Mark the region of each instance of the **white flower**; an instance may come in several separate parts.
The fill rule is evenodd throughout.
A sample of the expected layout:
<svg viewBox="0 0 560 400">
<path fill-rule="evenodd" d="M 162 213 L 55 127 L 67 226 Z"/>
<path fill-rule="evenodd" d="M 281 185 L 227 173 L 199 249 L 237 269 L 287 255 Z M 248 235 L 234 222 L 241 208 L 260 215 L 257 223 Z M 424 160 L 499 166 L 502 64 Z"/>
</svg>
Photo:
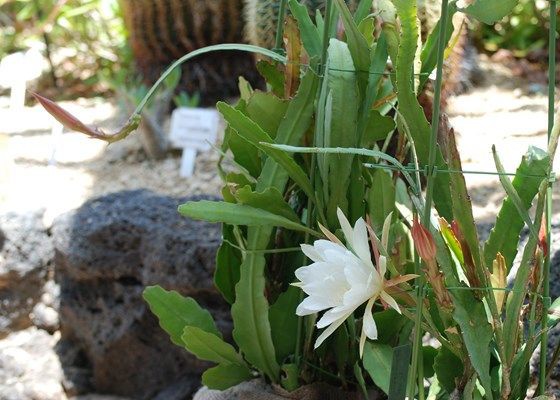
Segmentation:
<svg viewBox="0 0 560 400">
<path fill-rule="evenodd" d="M 374 267 L 368 241 L 368 227 L 362 218 L 357 220 L 353 229 L 340 209 L 337 213 L 347 246 L 343 245 L 335 236 L 326 232 L 330 240 L 316 240 L 313 245 L 302 244 L 301 248 L 305 255 L 311 259 L 313 263 L 295 270 L 295 275 L 300 280 L 297 284 L 308 296 L 299 305 L 295 313 L 300 316 L 308 315 L 327 310 L 316 324 L 319 329 L 326 328 L 315 341 L 315 348 L 319 347 L 358 307 L 367 302 L 363 318 L 360 342 L 360 357 L 362 356 L 366 337 L 372 340 L 377 339 L 377 327 L 372 314 L 373 303 L 379 298 L 386 304 L 400 313 L 400 309 L 397 303 L 384 289 L 414 278 L 413 275 L 401 276 L 390 282 L 384 279 L 387 260 L 383 255 L 378 257 L 377 268 Z"/>
</svg>

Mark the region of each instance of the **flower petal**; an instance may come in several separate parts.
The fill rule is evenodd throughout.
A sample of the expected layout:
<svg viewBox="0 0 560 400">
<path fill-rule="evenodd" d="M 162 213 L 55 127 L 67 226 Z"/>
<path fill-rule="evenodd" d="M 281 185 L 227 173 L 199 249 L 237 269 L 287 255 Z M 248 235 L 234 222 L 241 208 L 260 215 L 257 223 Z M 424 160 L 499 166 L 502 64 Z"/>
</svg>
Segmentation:
<svg viewBox="0 0 560 400">
<path fill-rule="evenodd" d="M 352 243 L 352 249 L 357 256 L 367 265 L 373 267 L 371 260 L 371 255 L 369 247 L 368 239 L 368 235 L 367 231 L 366 224 L 363 218 L 359 218 L 356 222 L 353 230 Z"/>
<path fill-rule="evenodd" d="M 340 208 L 337 208 L 337 214 L 341 228 L 343 232 L 346 239 L 346 243 L 351 247 L 353 247 L 353 230 L 348 220 Z"/>
<path fill-rule="evenodd" d="M 302 251 L 308 258 L 314 262 L 325 261 L 321 256 L 319 252 L 315 249 L 315 247 L 308 244 L 300 244 Z"/>
<path fill-rule="evenodd" d="M 336 321 L 343 316 L 352 313 L 355 309 L 351 309 L 341 305 L 333 308 L 325 313 L 323 315 L 321 319 L 315 324 L 318 329 L 322 329 Z"/>
<path fill-rule="evenodd" d="M 379 259 L 379 264 L 378 269 L 379 267 L 379 273 L 382 278 L 384 277 L 387 269 L 387 260 L 385 256 L 380 256 Z"/>
<path fill-rule="evenodd" d="M 360 359 L 363 355 L 363 351 L 366 339 L 366 336 L 372 340 L 377 340 L 377 328 L 374 320 L 372 314 L 372 309 L 375 299 L 376 298 L 371 298 L 368 302 L 366 306 L 363 318 L 362 325 L 362 329 L 359 346 Z"/>
<path fill-rule="evenodd" d="M 384 291 L 380 293 L 380 297 L 391 307 L 401 314 L 401 312 L 400 308 L 397 303 L 392 296 L 391 296 Z"/>
<path fill-rule="evenodd" d="M 343 323 L 349 317 L 351 313 L 347 313 L 327 327 L 321 334 L 317 339 L 314 345 L 314 349 L 316 349 Z"/>
<path fill-rule="evenodd" d="M 296 310 L 296 315 L 303 316 L 313 314 L 326 309 L 332 307 L 330 304 L 326 304 L 319 299 L 310 296 L 304 299 L 298 306 Z"/>
</svg>

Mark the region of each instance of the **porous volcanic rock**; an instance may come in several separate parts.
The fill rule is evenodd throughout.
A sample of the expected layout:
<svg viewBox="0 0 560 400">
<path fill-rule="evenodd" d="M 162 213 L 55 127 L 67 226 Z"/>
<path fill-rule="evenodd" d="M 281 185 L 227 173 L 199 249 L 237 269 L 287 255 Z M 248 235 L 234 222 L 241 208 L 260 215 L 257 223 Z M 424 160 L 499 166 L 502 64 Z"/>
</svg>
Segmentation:
<svg viewBox="0 0 560 400">
<path fill-rule="evenodd" d="M 24 214 L 10 213 L 0 215 L 0 338 L 4 337 L 14 331 L 24 329 L 32 325 L 29 315 L 31 311 L 40 299 L 43 287 L 47 280 L 54 252 L 52 240 L 42 221 L 43 212 L 33 212 Z"/>
<path fill-rule="evenodd" d="M 88 373 L 90 383 L 95 391 L 139 399 L 151 399 L 170 387 L 183 387 L 192 392 L 198 386 L 185 384 L 185 377 L 198 383 L 199 375 L 207 365 L 171 343 L 142 299 L 142 292 L 146 286 L 157 284 L 194 298 L 214 315 L 218 325 L 226 332 L 231 329 L 228 308 L 214 288 L 212 279 L 217 248 L 220 242 L 220 225 L 196 221 L 179 216 L 177 206 L 187 200 L 196 200 L 202 198 L 174 199 L 142 190 L 115 193 L 89 201 L 79 209 L 64 215 L 55 221 L 52 228 L 55 245 L 55 277 L 60 286 L 60 324 L 64 344 L 61 348 L 63 365 L 69 376 L 75 374 L 77 382 L 71 391 L 78 394 L 87 390 Z"/>
</svg>

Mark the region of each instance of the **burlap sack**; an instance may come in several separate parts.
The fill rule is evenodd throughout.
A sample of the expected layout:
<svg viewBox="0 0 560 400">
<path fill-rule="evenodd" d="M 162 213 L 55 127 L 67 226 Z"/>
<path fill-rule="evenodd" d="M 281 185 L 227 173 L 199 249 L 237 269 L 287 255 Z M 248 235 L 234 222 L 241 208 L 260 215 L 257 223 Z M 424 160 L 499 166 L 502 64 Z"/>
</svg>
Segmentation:
<svg viewBox="0 0 560 400">
<path fill-rule="evenodd" d="M 363 396 L 359 393 L 344 391 L 342 389 L 322 383 L 317 383 L 304 386 L 291 393 L 286 391 L 279 387 L 269 385 L 259 378 L 254 380 L 245 382 L 224 391 L 211 390 L 205 387 L 201 388 L 195 395 L 193 400 L 284 400 L 288 399 L 297 400 L 362 400 Z M 379 397 L 372 394 L 368 399 L 378 399 Z"/>
</svg>

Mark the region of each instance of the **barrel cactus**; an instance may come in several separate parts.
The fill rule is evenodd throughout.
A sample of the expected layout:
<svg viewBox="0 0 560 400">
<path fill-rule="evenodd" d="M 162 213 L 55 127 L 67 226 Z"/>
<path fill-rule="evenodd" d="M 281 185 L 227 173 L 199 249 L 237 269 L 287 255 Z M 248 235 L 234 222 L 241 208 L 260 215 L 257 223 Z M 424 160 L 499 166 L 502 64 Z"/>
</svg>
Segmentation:
<svg viewBox="0 0 560 400">
<path fill-rule="evenodd" d="M 136 67 L 147 85 L 153 83 L 170 63 L 187 53 L 205 46 L 221 43 L 243 41 L 242 0 L 120 0 L 120 4 L 127 29 Z M 202 103 L 211 104 L 217 100 L 237 93 L 237 76 L 242 75 L 254 82 L 258 74 L 254 67 L 254 58 L 246 53 L 235 52 L 203 54 L 183 67 L 183 76 L 180 89 L 190 92 L 200 92 L 202 96 Z"/>
<path fill-rule="evenodd" d="M 249 43 L 263 47 L 270 48 L 274 47 L 280 3 L 280 0 L 244 0 L 245 36 Z M 324 11 L 326 0 L 300 0 L 300 4 L 306 5 L 310 13 L 314 14 L 316 10 Z M 351 9 L 355 8 L 359 0 L 346 0 Z"/>
</svg>

